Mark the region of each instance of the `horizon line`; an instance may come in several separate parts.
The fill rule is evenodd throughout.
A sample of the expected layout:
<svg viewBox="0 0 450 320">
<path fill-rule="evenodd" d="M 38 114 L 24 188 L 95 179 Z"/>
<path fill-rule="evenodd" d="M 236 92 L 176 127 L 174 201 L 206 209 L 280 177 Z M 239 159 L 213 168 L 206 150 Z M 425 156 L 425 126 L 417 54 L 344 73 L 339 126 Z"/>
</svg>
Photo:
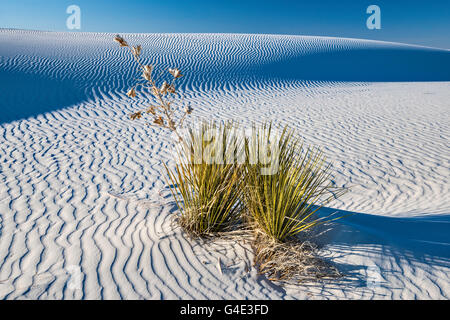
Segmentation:
<svg viewBox="0 0 450 320">
<path fill-rule="evenodd" d="M 168 35 L 172 34 L 187 35 L 250 35 L 273 36 L 311 37 L 322 38 L 356 40 L 374 42 L 388 43 L 393 44 L 398 44 L 406 46 L 417 47 L 436 50 L 445 51 L 450 51 L 450 48 L 446 48 L 429 46 L 417 44 L 413 44 L 404 42 L 400 42 L 381 40 L 363 38 L 343 37 L 335 36 L 313 35 L 299 34 L 267 33 L 259 33 L 237 32 L 191 32 L 122 32 L 110 32 L 88 31 L 60 31 L 48 30 L 30 29 L 18 28 L 4 27 L 0 27 L 0 30 L 32 31 L 37 32 L 60 33 L 71 33 L 75 34 L 79 33 L 102 34 L 117 34 L 138 35 L 155 34 Z"/>
</svg>

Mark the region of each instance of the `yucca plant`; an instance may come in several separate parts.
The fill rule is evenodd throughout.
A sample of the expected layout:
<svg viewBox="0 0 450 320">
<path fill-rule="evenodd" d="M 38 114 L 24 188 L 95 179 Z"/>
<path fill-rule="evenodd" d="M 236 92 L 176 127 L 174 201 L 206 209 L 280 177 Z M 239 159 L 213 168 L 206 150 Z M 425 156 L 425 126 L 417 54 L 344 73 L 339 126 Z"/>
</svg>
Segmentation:
<svg viewBox="0 0 450 320">
<path fill-rule="evenodd" d="M 193 236 L 207 236 L 215 233 L 232 229 L 240 219 L 240 214 L 242 210 L 242 196 L 244 180 L 243 175 L 243 164 L 236 163 L 234 155 L 239 148 L 239 141 L 234 134 L 235 130 L 233 124 L 217 124 L 204 122 L 200 127 L 187 129 L 187 137 L 184 137 L 178 150 L 178 160 L 174 172 L 166 167 L 171 185 L 170 189 L 180 211 L 179 222 L 183 229 Z"/>
<path fill-rule="evenodd" d="M 316 256 L 315 246 L 306 241 L 301 241 L 296 237 L 300 232 L 311 230 L 314 226 L 342 218 L 331 215 L 324 217 L 319 217 L 317 213 L 320 208 L 345 193 L 345 189 L 335 187 L 331 180 L 331 165 L 326 165 L 323 153 L 317 148 L 304 148 L 300 140 L 293 132 L 286 127 L 280 131 L 275 130 L 270 123 L 252 127 L 251 135 L 245 138 L 246 165 L 245 176 L 246 181 L 244 195 L 246 210 L 244 216 L 245 220 L 255 232 L 253 243 L 255 264 L 261 273 L 278 282 L 292 282 L 323 278 L 333 278 L 342 276 L 338 270 L 333 266 Z"/>
<path fill-rule="evenodd" d="M 283 242 L 287 239 L 320 224 L 337 219 L 331 216 L 319 218 L 316 214 L 321 207 L 344 193 L 345 189 L 334 187 L 330 179 L 331 171 L 330 165 L 326 165 L 323 153 L 317 148 L 304 148 L 300 140 L 293 132 L 286 127 L 280 132 L 276 132 L 271 124 L 265 124 L 258 127 L 253 127 L 252 135 L 246 139 L 245 147 L 248 158 L 246 169 L 246 178 L 245 201 L 248 212 L 247 220 L 259 230 L 264 232 L 267 236 L 277 242 Z M 258 156 L 261 160 L 261 155 L 266 155 L 265 159 L 269 161 L 250 161 Z M 267 166 L 271 167 L 267 173 Z"/>
</svg>

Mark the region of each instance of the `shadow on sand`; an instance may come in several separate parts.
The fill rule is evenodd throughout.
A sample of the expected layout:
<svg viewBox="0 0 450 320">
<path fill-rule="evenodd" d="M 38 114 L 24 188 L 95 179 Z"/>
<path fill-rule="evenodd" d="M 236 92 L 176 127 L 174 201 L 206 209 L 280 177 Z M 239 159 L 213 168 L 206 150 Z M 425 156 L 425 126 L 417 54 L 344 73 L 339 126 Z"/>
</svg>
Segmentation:
<svg viewBox="0 0 450 320">
<path fill-rule="evenodd" d="M 84 89 L 80 88 L 74 80 L 63 79 L 53 79 L 47 75 L 34 74 L 1 70 L 0 75 L 0 82 L 1 86 L 0 97 L 0 124 L 16 120 L 30 117 L 71 106 L 86 100 L 87 96 Z"/>
<path fill-rule="evenodd" d="M 312 53 L 265 65 L 257 71 L 262 76 L 267 74 L 285 79 L 329 81 L 379 82 L 410 81 L 450 81 L 450 51 L 443 51 L 427 49 L 391 48 L 372 48 L 370 49 L 356 49 L 317 53 Z"/>
</svg>

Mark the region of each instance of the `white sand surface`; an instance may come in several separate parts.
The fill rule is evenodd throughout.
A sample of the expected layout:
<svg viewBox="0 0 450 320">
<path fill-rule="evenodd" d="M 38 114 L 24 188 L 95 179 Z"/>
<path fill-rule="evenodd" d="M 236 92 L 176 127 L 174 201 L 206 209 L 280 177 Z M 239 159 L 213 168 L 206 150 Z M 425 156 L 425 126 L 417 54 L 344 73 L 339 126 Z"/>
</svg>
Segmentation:
<svg viewBox="0 0 450 320">
<path fill-rule="evenodd" d="M 450 298 L 450 52 L 431 48 L 353 39 L 297 36 L 197 34 L 123 34 L 130 43 L 143 45 L 145 61 L 163 67 L 178 67 L 183 71 L 182 94 L 195 110 L 190 124 L 202 119 L 233 119 L 246 123 L 269 120 L 295 127 L 306 143 L 319 145 L 334 164 L 337 184 L 352 186 L 351 191 L 323 211 L 340 210 L 356 213 L 338 222 L 332 230 L 318 238 L 323 256 L 345 273 L 344 279 L 284 287 L 271 283 L 251 266 L 252 254 L 247 245 L 223 241 L 206 245 L 186 239 L 179 228 L 171 226 L 170 217 L 176 210 L 165 183 L 163 163 L 171 161 L 170 137 L 166 132 L 145 125 L 145 121 L 130 121 L 127 115 L 145 106 L 146 98 L 132 100 L 124 94 L 136 76 L 131 56 L 112 41 L 113 34 L 39 32 L 2 29 L 0 37 L 0 299 L 193 299 L 446 299 Z"/>
</svg>

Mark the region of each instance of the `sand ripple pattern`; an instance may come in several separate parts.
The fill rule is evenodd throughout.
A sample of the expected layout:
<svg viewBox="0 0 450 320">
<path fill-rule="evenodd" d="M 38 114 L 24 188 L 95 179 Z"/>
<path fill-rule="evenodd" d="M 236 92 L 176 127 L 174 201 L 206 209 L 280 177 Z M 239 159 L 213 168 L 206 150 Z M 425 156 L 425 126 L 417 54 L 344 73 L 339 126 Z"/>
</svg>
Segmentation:
<svg viewBox="0 0 450 320">
<path fill-rule="evenodd" d="M 201 118 L 234 119 L 243 122 L 273 120 L 296 127 L 306 142 L 321 145 L 336 168 L 335 182 L 352 187 L 352 191 L 332 207 L 358 213 L 339 225 L 327 239 L 324 251 L 333 262 L 343 265 L 348 277 L 342 283 L 320 283 L 301 288 L 280 288 L 257 274 L 251 264 L 252 253 L 246 245 L 220 241 L 207 245 L 190 241 L 170 221 L 176 208 L 165 185 L 162 163 L 171 160 L 170 138 L 166 133 L 126 118 L 129 113 L 141 107 L 146 102 L 128 99 L 123 92 L 135 74 L 129 72 L 132 61 L 111 42 L 111 34 L 51 33 L 0 29 L 0 60 L 2 72 L 62 81 L 69 104 L 22 119 L 0 122 L 0 299 L 262 299 L 349 298 L 382 299 L 396 298 L 449 299 L 450 290 L 448 245 L 450 153 L 450 82 L 384 83 L 327 81 L 282 78 L 257 74 L 258 65 L 266 65 L 313 52 L 344 51 L 350 48 L 387 47 L 399 45 L 358 40 L 311 37 L 238 35 L 127 35 L 127 39 L 141 43 L 149 53 L 147 60 L 165 65 L 178 65 L 192 77 L 184 82 L 185 98 L 196 110 L 192 123 Z M 5 96 L 5 107 L 21 104 L 19 86 L 13 96 Z M 377 273 L 375 285 L 368 285 L 368 270 Z M 431 238 L 423 238 L 420 232 L 434 234 Z M 423 243 L 422 252 L 411 241 Z M 398 226 L 411 226 L 400 233 Z"/>
</svg>

